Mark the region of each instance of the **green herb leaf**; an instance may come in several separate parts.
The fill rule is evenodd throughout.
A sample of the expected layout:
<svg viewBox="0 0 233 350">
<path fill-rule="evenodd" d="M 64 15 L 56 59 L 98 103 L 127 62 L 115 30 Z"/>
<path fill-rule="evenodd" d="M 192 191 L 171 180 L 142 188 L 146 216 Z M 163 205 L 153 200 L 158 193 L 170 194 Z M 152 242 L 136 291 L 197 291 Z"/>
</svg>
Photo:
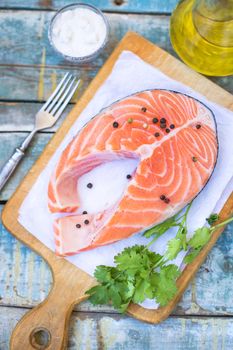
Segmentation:
<svg viewBox="0 0 233 350">
<path fill-rule="evenodd" d="M 147 276 L 149 269 L 150 269 L 161 260 L 162 256 L 149 250 L 144 246 L 140 246 L 136 245 L 125 249 L 113 259 L 117 265 L 117 268 L 121 271 L 126 271 L 129 276 L 134 276 L 138 274 L 145 278 Z"/>
<path fill-rule="evenodd" d="M 122 300 L 119 290 L 119 285 L 115 286 L 117 285 L 111 285 L 109 288 L 108 293 L 109 291 L 109 297 L 112 302 L 113 306 L 117 309 L 120 308 Z"/>
<path fill-rule="evenodd" d="M 184 261 L 185 264 L 188 264 L 194 261 L 194 260 L 198 255 L 200 253 L 201 249 L 195 249 L 185 256 Z"/>
<path fill-rule="evenodd" d="M 169 260 L 172 260 L 176 258 L 179 253 L 182 249 L 182 241 L 178 238 L 174 238 L 170 240 L 167 245 L 167 249 L 165 253 L 165 258 Z"/>
<path fill-rule="evenodd" d="M 90 295 L 90 301 L 94 304 L 100 304 L 111 303 L 117 309 L 122 312 L 124 312 L 131 301 L 135 303 L 141 303 L 147 298 L 154 299 L 157 301 L 162 302 L 163 304 L 171 299 L 176 291 L 175 281 L 179 273 L 178 268 L 174 265 L 164 265 L 164 260 L 162 256 L 149 250 L 144 246 L 137 245 L 125 249 L 113 259 L 117 265 L 114 267 L 104 266 L 102 265 L 97 267 L 94 274 L 99 284 L 86 292 Z"/>
<path fill-rule="evenodd" d="M 155 293 L 155 298 L 158 303 L 162 306 L 164 306 L 173 298 L 177 291 L 176 282 L 177 277 L 180 275 L 180 271 L 176 265 L 170 264 L 171 265 L 164 266 L 160 269 L 159 273 L 155 276 L 154 277 L 154 282 L 156 282 Z"/>
<path fill-rule="evenodd" d="M 197 229 L 192 237 L 188 242 L 188 243 L 192 248 L 197 249 L 202 248 L 209 240 L 211 236 L 211 232 L 209 228 L 205 227 L 203 227 L 198 229 Z"/>
<path fill-rule="evenodd" d="M 108 291 L 108 290 L 105 286 L 97 285 L 87 291 L 87 292 L 85 293 L 90 295 L 89 301 L 94 305 L 100 305 L 108 303 L 110 301 L 110 297 Z"/>
<path fill-rule="evenodd" d="M 176 215 L 168 219 L 160 224 L 159 224 L 144 232 L 143 235 L 144 236 L 147 238 L 152 238 L 150 237 L 154 236 L 158 238 L 163 234 L 170 228 L 176 226 L 177 226 L 176 217 Z"/>
<path fill-rule="evenodd" d="M 114 268 L 102 265 L 98 266 L 97 266 L 95 270 L 94 275 L 97 280 L 97 281 L 106 282 L 106 283 L 110 281 L 111 281 L 112 277 L 111 275 L 114 270 Z"/>
<path fill-rule="evenodd" d="M 206 220 L 211 227 L 215 222 L 219 220 L 219 215 L 216 213 L 211 214 L 207 219 L 206 217 Z"/>
<path fill-rule="evenodd" d="M 136 285 L 135 292 L 133 296 L 133 297 L 132 301 L 135 303 L 140 303 L 144 301 L 150 294 L 151 297 L 152 293 L 150 292 L 152 292 L 150 283 L 146 280 L 144 279 L 138 278 Z"/>
</svg>

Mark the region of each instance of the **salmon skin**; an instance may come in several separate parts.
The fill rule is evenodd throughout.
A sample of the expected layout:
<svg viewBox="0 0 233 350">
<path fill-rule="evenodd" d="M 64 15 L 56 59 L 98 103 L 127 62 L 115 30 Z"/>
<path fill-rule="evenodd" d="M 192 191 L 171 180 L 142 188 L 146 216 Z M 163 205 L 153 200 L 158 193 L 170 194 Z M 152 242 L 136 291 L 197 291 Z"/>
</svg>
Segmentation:
<svg viewBox="0 0 233 350">
<path fill-rule="evenodd" d="M 66 256 L 112 243 L 124 239 L 164 221 L 175 214 L 189 203 L 203 188 L 213 172 L 216 162 L 218 150 L 218 145 L 215 119 L 210 109 L 196 99 L 178 92 L 167 90 L 147 90 L 132 95 L 116 102 L 103 110 L 83 127 L 64 150 L 51 177 L 48 188 L 48 206 L 51 213 L 61 213 L 60 217 L 54 221 L 54 228 L 56 253 L 61 256 Z M 119 201 L 106 210 L 90 214 L 77 214 L 80 205 L 77 182 L 80 177 L 100 165 L 118 159 L 138 159 L 138 165 L 123 194 Z M 86 219 L 89 225 L 83 224 Z"/>
</svg>

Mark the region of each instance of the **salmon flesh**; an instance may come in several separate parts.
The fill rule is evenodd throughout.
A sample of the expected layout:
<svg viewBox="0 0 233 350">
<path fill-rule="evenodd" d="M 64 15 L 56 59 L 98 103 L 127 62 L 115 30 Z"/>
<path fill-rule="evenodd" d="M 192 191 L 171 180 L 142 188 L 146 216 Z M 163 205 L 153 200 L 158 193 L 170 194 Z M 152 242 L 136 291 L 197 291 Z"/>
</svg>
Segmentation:
<svg viewBox="0 0 233 350">
<path fill-rule="evenodd" d="M 50 179 L 48 190 L 48 206 L 51 213 L 57 213 L 54 228 L 56 253 L 61 256 L 67 256 L 108 244 L 124 239 L 164 221 L 174 215 L 191 201 L 203 188 L 212 174 L 216 163 L 218 148 L 216 125 L 213 114 L 204 104 L 189 96 L 177 92 L 166 90 L 147 90 L 130 96 L 116 102 L 103 110 L 83 127 L 68 145 L 63 152 Z M 137 167 L 128 177 L 128 181 L 122 194 L 109 207 L 98 210 L 98 203 L 95 211 L 90 213 L 80 213 L 80 195 L 77 184 L 82 176 L 105 164 L 119 160 L 130 161 L 137 160 Z M 90 191 L 93 184 L 89 183 Z"/>
</svg>

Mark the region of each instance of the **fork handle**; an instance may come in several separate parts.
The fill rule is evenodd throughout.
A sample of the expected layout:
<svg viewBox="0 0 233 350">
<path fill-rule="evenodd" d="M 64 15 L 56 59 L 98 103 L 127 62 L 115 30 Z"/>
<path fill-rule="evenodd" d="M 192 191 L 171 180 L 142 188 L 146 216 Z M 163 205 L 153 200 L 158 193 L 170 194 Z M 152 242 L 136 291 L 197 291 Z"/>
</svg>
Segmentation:
<svg viewBox="0 0 233 350">
<path fill-rule="evenodd" d="M 22 158 L 23 158 L 25 153 L 19 148 L 16 148 L 16 149 L 14 153 L 4 166 L 1 171 L 0 174 L 0 192 L 6 183 L 10 176 L 13 172 Z"/>
<path fill-rule="evenodd" d="M 4 186 L 11 175 L 12 174 L 19 163 L 24 156 L 25 155 L 25 151 L 29 145 L 37 130 L 35 127 L 28 135 L 21 145 L 20 147 L 16 148 L 15 152 L 14 153 L 4 166 L 0 172 L 0 192 Z"/>
</svg>

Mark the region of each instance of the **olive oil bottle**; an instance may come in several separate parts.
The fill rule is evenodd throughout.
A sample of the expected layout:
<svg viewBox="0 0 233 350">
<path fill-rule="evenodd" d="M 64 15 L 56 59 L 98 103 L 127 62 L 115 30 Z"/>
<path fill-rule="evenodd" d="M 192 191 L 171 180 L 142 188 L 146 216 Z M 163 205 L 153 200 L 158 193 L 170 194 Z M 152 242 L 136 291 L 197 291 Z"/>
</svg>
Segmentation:
<svg viewBox="0 0 233 350">
<path fill-rule="evenodd" d="M 206 75 L 215 76 L 225 76 L 233 74 L 233 0 L 181 0 L 178 4 L 171 17 L 170 30 L 171 41 L 174 49 L 183 61 L 195 70 Z"/>
</svg>

